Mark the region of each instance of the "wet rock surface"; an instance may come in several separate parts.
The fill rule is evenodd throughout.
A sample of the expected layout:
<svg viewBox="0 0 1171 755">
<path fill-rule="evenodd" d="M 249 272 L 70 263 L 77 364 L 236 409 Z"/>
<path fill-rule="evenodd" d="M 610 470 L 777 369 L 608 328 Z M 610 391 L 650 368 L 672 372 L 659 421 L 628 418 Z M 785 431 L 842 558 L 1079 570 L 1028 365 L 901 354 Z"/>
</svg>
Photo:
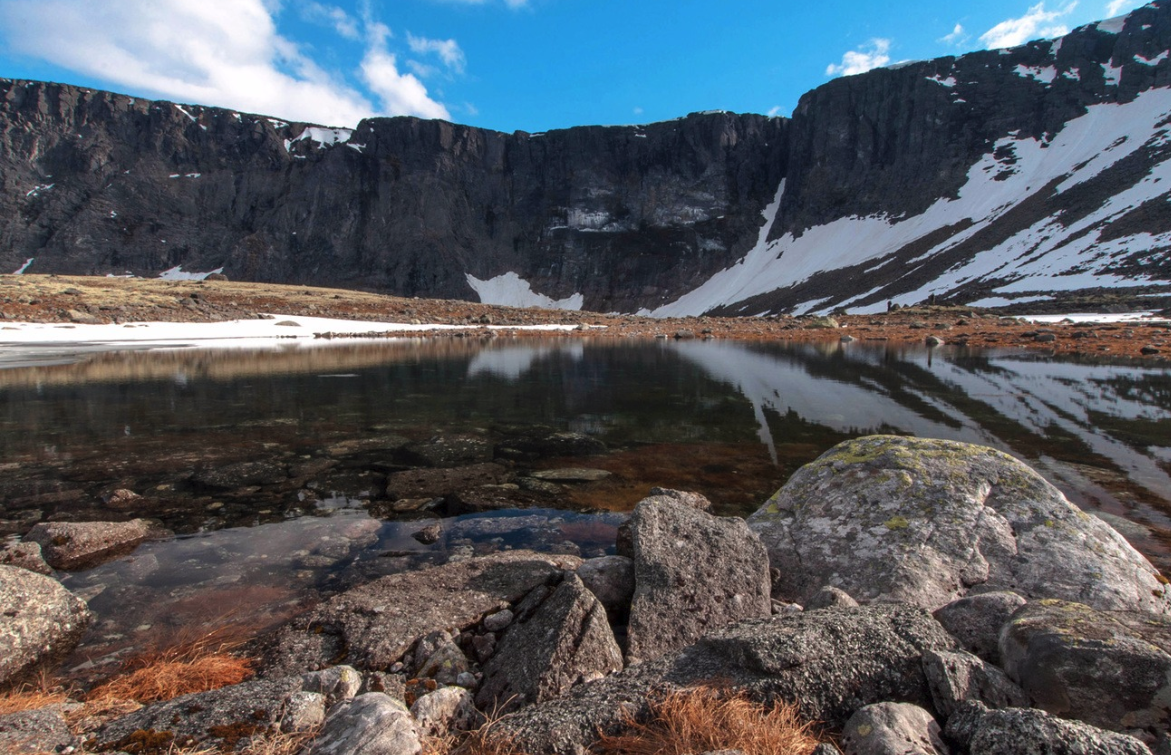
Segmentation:
<svg viewBox="0 0 1171 755">
<path fill-rule="evenodd" d="M 1011 590 L 1031 599 L 1049 597 L 1080 601 L 1101 608 L 1143 610 L 1164 613 L 1171 611 L 1171 597 L 1153 567 L 1108 525 L 1071 505 L 1059 491 L 1023 463 L 1003 453 L 983 447 L 949 441 L 871 435 L 840 444 L 800 470 L 748 521 L 768 547 L 770 562 L 781 574 L 773 589 L 774 598 L 801 603 L 830 581 L 860 601 L 897 600 L 935 609 L 967 594 L 976 585 L 982 591 Z"/>
<path fill-rule="evenodd" d="M 25 536 L 26 540 L 40 544 L 45 559 L 53 568 L 61 570 L 76 570 L 91 567 L 130 552 L 140 544 L 151 539 L 163 539 L 171 534 L 157 523 L 143 519 L 136 519 L 128 522 L 83 522 L 79 523 L 63 522 L 42 523 L 33 527 Z"/>
</svg>

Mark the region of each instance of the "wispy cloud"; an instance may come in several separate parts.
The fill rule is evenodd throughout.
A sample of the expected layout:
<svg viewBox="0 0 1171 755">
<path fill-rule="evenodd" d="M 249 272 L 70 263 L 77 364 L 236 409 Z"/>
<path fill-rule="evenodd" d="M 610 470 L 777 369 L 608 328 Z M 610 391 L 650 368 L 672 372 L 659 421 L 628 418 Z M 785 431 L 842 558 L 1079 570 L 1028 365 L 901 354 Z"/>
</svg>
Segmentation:
<svg viewBox="0 0 1171 755">
<path fill-rule="evenodd" d="M 407 39 L 411 51 L 417 54 L 436 54 L 447 68 L 454 73 L 460 74 L 464 73 L 466 62 L 465 54 L 454 39 L 440 40 L 430 39 L 423 37 L 416 37 L 408 32 Z"/>
<path fill-rule="evenodd" d="M 326 5 L 312 0 L 300 7 L 302 17 L 311 22 L 332 26 L 339 35 L 350 40 L 359 40 L 361 36 L 360 22 L 340 7 Z"/>
<path fill-rule="evenodd" d="M 1044 1 L 1029 8 L 1025 15 L 1003 21 L 996 25 L 980 36 L 980 40 L 987 48 L 995 49 L 1018 46 L 1032 39 L 1061 36 L 1068 33 L 1069 29 L 1063 24 L 1054 24 L 1057 20 L 1071 14 L 1077 6 L 1076 0 L 1055 11 L 1046 11 Z"/>
<path fill-rule="evenodd" d="M 780 105 L 772 107 L 768 110 L 767 115 L 771 117 L 778 117 L 783 116 L 784 110 Z"/>
<path fill-rule="evenodd" d="M 941 43 L 953 46 L 960 46 L 967 42 L 970 38 L 970 36 L 961 24 L 957 23 L 952 32 L 936 40 Z"/>
<path fill-rule="evenodd" d="M 862 73 L 869 70 L 887 65 L 890 61 L 889 51 L 892 43 L 890 39 L 875 38 L 853 50 L 844 54 L 840 63 L 827 65 L 826 74 L 832 76 L 843 75 L 847 76 Z"/>
<path fill-rule="evenodd" d="M 439 0 L 437 1 L 455 4 L 472 5 L 484 5 L 493 4 L 496 0 Z M 504 4 L 510 8 L 515 9 L 527 6 L 530 0 L 503 0 Z"/>
<path fill-rule="evenodd" d="M 369 87 L 365 93 L 338 74 L 324 71 L 292 41 L 278 34 L 274 17 L 281 5 L 273 0 L 120 0 L 116 3 L 87 0 L 0 0 L 0 35 L 13 50 L 109 83 L 112 88 L 123 87 L 160 97 L 333 125 L 353 125 L 362 118 L 374 115 L 413 115 L 448 118 L 448 109 L 432 98 L 416 76 L 399 73 L 394 55 L 387 49 L 390 29 L 365 17 L 360 28 L 356 20 L 328 5 L 306 12 L 319 14 L 345 37 L 357 31 L 367 47 L 360 68 L 354 75 Z"/>
<path fill-rule="evenodd" d="M 1147 0 L 1111 0 L 1106 7 L 1106 14 L 1110 17 L 1114 17 L 1130 11 L 1145 3 Z"/>
</svg>

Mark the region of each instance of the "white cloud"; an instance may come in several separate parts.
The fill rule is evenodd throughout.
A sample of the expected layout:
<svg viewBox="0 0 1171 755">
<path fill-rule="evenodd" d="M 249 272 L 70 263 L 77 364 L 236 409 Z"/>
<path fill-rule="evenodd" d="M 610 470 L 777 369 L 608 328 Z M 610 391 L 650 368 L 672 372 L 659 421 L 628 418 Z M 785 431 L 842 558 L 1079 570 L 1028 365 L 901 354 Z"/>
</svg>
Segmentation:
<svg viewBox="0 0 1171 755">
<path fill-rule="evenodd" d="M 884 66 L 890 62 L 889 52 L 891 45 L 891 39 L 876 38 L 861 46 L 856 50 L 845 53 L 840 64 L 830 64 L 826 69 L 826 75 L 834 76 L 859 74 L 872 69 Z"/>
<path fill-rule="evenodd" d="M 361 38 L 361 34 L 359 22 L 340 7 L 326 5 L 312 0 L 300 8 L 302 15 L 308 20 L 315 23 L 322 23 L 332 26 L 340 36 L 355 41 Z"/>
<path fill-rule="evenodd" d="M 767 115 L 770 117 L 780 117 L 783 115 L 784 111 L 782 107 L 778 105 L 779 106 L 775 106 L 768 110 Z"/>
<path fill-rule="evenodd" d="M 89 0 L 0 0 L 0 32 L 11 49 L 104 81 L 114 88 L 123 87 L 168 99 L 236 109 L 284 118 L 333 125 L 355 125 L 363 116 L 404 114 L 447 118 L 446 107 L 430 98 L 417 77 L 399 75 L 385 44 L 390 30 L 381 24 L 367 25 L 368 47 L 360 74 L 380 101 L 377 107 L 368 96 L 336 75 L 326 72 L 299 50 L 297 45 L 277 32 L 273 13 L 280 11 L 277 0 L 121 0 L 112 3 Z M 341 17 L 327 16 L 336 24 Z"/>
<path fill-rule="evenodd" d="M 1106 10 L 1107 16 L 1114 17 L 1131 10 L 1143 4 L 1146 0 L 1112 0 L 1108 4 Z"/>
<path fill-rule="evenodd" d="M 999 23 L 980 36 L 980 40 L 987 48 L 994 49 L 1019 46 L 1032 39 L 1057 37 L 1068 33 L 1068 27 L 1062 24 L 1052 25 L 1055 21 L 1073 12 L 1077 5 L 1076 0 L 1055 11 L 1046 11 L 1044 1 L 1030 7 L 1025 15 L 1019 18 L 1008 19 Z"/>
<path fill-rule="evenodd" d="M 465 71 L 466 59 L 464 54 L 455 39 L 439 40 L 430 39 L 423 37 L 416 37 L 408 32 L 407 38 L 410 49 L 417 54 L 435 54 L 441 59 L 448 69 L 457 74 L 461 74 Z"/>
<path fill-rule="evenodd" d="M 633 108 L 633 114 L 636 115 L 640 115 L 644 114 L 644 110 L 641 106 L 637 106 Z"/>
<path fill-rule="evenodd" d="M 952 32 L 944 36 L 937 41 L 944 44 L 957 46 L 965 43 L 970 37 L 962 25 L 957 23 Z"/>
<path fill-rule="evenodd" d="M 457 4 L 476 5 L 484 5 L 489 4 L 494 0 L 446 0 L 444 1 Z M 505 4 L 510 8 L 515 9 L 527 6 L 529 0 L 504 0 Z"/>
</svg>

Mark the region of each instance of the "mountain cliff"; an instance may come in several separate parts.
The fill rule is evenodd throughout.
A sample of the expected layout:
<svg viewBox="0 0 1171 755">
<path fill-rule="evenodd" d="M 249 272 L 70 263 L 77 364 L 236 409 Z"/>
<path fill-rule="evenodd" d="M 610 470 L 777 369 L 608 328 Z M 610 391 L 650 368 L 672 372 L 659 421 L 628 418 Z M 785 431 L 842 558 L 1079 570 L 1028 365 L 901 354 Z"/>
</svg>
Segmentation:
<svg viewBox="0 0 1171 755">
<path fill-rule="evenodd" d="M 989 304 L 1044 300 L 1056 293 L 1116 286 L 1171 291 L 1171 117 L 1171 0 L 1160 0 L 1127 15 L 1022 47 L 905 64 L 832 81 L 804 95 L 790 119 L 712 112 L 644 126 L 575 128 L 539 134 L 497 132 L 416 118 L 369 118 L 353 129 L 333 129 L 213 108 L 175 105 L 57 84 L 0 80 L 0 271 L 156 275 L 222 272 L 233 279 L 340 286 L 399 294 L 656 314 L 751 314 L 848 308 L 865 312 L 928 298 Z"/>
</svg>

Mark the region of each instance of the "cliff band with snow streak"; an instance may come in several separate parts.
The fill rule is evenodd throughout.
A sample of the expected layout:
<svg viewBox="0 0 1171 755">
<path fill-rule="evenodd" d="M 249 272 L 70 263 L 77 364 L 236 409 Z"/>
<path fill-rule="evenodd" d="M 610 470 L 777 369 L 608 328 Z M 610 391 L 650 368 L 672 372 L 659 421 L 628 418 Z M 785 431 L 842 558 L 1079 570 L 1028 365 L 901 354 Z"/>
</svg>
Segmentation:
<svg viewBox="0 0 1171 755">
<path fill-rule="evenodd" d="M 803 96 L 791 119 L 712 112 L 644 126 L 575 128 L 539 134 L 497 132 L 407 117 L 364 120 L 354 130 L 326 128 L 206 107 L 182 106 L 55 84 L 0 79 L 0 272 L 179 275 L 221 270 L 232 279 L 348 287 L 411 296 L 477 299 L 490 303 L 674 315 L 884 310 L 887 300 L 999 304 L 1106 286 L 1171 286 L 1171 84 L 1171 0 L 1160 0 L 1121 18 L 1082 27 L 1061 39 L 892 67 L 832 81 Z"/>
</svg>

